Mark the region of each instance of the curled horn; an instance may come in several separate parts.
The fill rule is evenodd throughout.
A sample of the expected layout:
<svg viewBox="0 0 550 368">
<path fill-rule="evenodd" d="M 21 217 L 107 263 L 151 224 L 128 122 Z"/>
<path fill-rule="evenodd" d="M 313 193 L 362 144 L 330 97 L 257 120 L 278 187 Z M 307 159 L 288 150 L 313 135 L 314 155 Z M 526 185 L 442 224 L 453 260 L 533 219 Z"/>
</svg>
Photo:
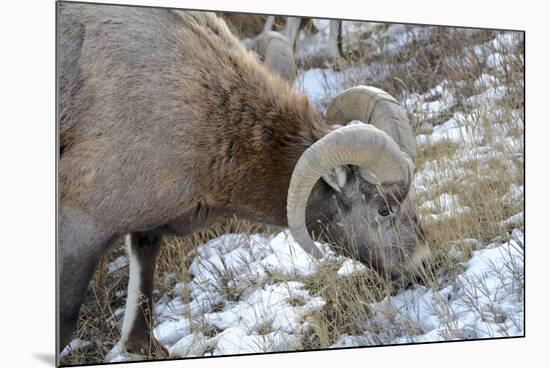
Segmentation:
<svg viewBox="0 0 550 368">
<path fill-rule="evenodd" d="M 396 100 L 386 92 L 377 88 L 369 86 L 357 86 L 346 90 L 339 94 L 332 100 L 327 108 L 325 115 L 325 120 L 331 124 L 337 124 L 344 125 L 353 120 L 358 120 L 376 127 L 387 133 L 398 145 L 403 152 L 408 155 L 414 164 L 416 157 L 416 143 L 414 135 L 408 119 L 405 112 Z"/>
<path fill-rule="evenodd" d="M 369 125 L 355 125 L 342 127 L 331 132 L 311 146 L 303 153 L 294 169 L 289 188 L 287 199 L 287 218 L 290 230 L 296 241 L 307 251 L 318 258 L 322 255 L 320 250 L 316 247 L 306 228 L 305 215 L 307 201 L 313 187 L 319 178 L 334 167 L 351 164 L 358 166 L 361 174 L 366 180 L 374 184 L 400 184 L 405 191 L 409 189 L 414 171 L 416 155 L 416 142 L 406 114 L 396 100 L 387 93 L 374 87 L 358 86 L 344 91 L 334 98 L 328 106 L 325 116 L 327 123 L 344 125 L 353 120 L 360 120 Z"/>
<path fill-rule="evenodd" d="M 291 179 L 287 197 L 287 219 L 290 231 L 296 241 L 309 253 L 318 258 L 322 257 L 322 252 L 315 245 L 306 228 L 305 216 L 307 201 L 313 187 L 319 178 L 335 167 L 349 164 L 359 166 L 361 175 L 366 176 L 376 184 L 399 184 L 401 188 L 408 189 L 412 179 L 412 172 L 413 163 L 407 155 L 403 154 L 400 148 L 388 134 L 372 125 L 351 125 L 334 130 L 312 145 L 302 154 L 295 167 Z"/>
</svg>

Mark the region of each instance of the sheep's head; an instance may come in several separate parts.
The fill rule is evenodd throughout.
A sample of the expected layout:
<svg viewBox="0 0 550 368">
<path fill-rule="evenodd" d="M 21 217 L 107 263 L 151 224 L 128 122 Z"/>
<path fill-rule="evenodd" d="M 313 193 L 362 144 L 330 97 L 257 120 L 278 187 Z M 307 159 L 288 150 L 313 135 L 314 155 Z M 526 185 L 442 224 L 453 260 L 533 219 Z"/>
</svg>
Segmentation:
<svg viewBox="0 0 550 368">
<path fill-rule="evenodd" d="M 287 199 L 287 213 L 289 227 L 296 241 L 306 250 L 317 257 L 322 255 L 310 236 L 310 232 L 319 239 L 328 243 L 338 253 L 354 257 L 362 262 L 371 266 L 384 276 L 395 278 L 415 270 L 424 258 L 429 255 L 429 250 L 417 242 L 419 227 L 414 192 L 411 188 L 415 167 L 415 139 L 405 114 L 395 99 L 383 91 L 372 87 L 355 87 L 340 94 L 329 105 L 325 118 L 329 124 L 345 124 L 353 120 L 360 120 L 368 124 L 350 125 L 336 128 L 305 151 L 300 158 L 293 172 Z"/>
</svg>

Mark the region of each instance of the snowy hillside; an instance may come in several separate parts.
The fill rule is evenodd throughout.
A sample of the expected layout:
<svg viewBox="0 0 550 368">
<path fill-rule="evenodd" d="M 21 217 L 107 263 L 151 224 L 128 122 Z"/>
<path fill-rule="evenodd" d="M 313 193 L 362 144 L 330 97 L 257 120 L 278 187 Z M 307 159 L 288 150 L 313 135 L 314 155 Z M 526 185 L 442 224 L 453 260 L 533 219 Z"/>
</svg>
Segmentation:
<svg viewBox="0 0 550 368">
<path fill-rule="evenodd" d="M 357 57 L 357 50 L 363 50 L 358 62 L 335 66 L 329 63 L 308 67 L 306 60 L 324 52 L 324 41 L 328 37 L 326 21 L 319 21 L 316 25 L 320 33 L 301 35 L 297 56 L 302 67 L 294 87 L 305 92 L 321 112 L 335 94 L 353 85 L 367 84 L 389 90 L 408 112 L 417 137 L 418 165 L 414 184 L 429 243 L 435 256 L 434 265 L 423 281 L 397 288 L 374 281 L 371 270 L 356 262 L 329 252 L 318 264 L 295 243 L 288 231 L 270 234 L 225 234 L 200 245 L 190 254 L 188 279 L 182 280 L 175 271 L 158 276 L 170 285 L 170 289 L 157 293 L 155 336 L 167 349 L 172 357 L 203 356 L 465 339 L 522 336 L 524 315 L 523 152 L 524 120 L 522 101 L 523 75 L 516 73 L 517 62 L 522 63 L 522 34 L 458 30 L 445 33 L 436 27 L 421 27 L 344 22 L 344 48 Z M 429 48 L 447 72 L 430 70 L 433 82 L 409 87 L 405 77 L 422 68 L 414 53 L 420 48 Z M 438 32 L 449 38 L 469 39 L 444 56 L 435 48 L 443 46 L 432 42 L 445 40 Z M 109 277 L 127 274 L 127 259 L 122 254 L 107 265 Z M 125 292 L 118 290 L 119 307 L 112 312 L 113 329 L 122 325 Z M 111 343 L 104 361 L 113 362 L 132 359 Z M 91 344 L 84 335 L 65 350 L 64 355 L 69 356 Z M 398 63 L 391 67 L 385 66 L 385 59 Z"/>
<path fill-rule="evenodd" d="M 199 248 L 199 255 L 193 262 L 191 272 L 194 277 L 190 284 L 177 283 L 171 300 L 158 302 L 155 308 L 159 321 L 154 330 L 155 337 L 167 347 L 171 356 L 178 357 L 221 355 L 296 350 L 301 348 L 300 336 L 308 327 L 307 316 L 323 307 L 325 302 L 322 298 L 311 295 L 300 281 L 271 282 L 268 274 L 276 273 L 298 280 L 311 275 L 316 269 L 314 261 L 284 232 L 272 237 L 226 235 L 211 241 Z M 474 252 L 472 258 L 464 263 L 465 269 L 455 281 L 436 290 L 425 287 L 413 287 L 367 307 L 375 313 L 370 320 L 363 322 L 373 329 L 392 325 L 392 336 L 386 333 L 363 336 L 342 335 L 331 347 L 360 346 L 492 337 L 519 336 L 523 334 L 523 233 L 517 229 L 510 241 L 499 244 L 494 243 Z M 351 273 L 364 271 L 363 265 L 333 255 L 324 261 L 341 265 L 336 272 L 337 277 L 348 277 Z M 111 362 L 126 360 L 124 355 L 116 347 L 105 359 Z M 237 300 L 229 300 L 221 295 L 224 288 L 232 288 Z M 188 288 L 193 302 L 185 304 L 180 296 L 184 288 Z M 224 284 L 224 274 L 234 278 Z M 214 336 L 205 335 L 204 330 L 214 331 Z M 410 334 L 412 327 L 417 331 Z"/>
</svg>

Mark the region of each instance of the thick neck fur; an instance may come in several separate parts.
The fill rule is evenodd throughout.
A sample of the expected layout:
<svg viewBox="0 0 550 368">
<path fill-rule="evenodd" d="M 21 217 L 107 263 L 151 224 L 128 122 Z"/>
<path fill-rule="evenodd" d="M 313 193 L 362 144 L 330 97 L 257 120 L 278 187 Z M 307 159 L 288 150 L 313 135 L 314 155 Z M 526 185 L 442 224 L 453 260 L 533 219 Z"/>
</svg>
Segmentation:
<svg viewBox="0 0 550 368">
<path fill-rule="evenodd" d="M 274 74 L 254 60 L 235 38 L 227 36 L 224 23 L 207 17 L 207 28 L 211 32 L 203 32 L 204 27 L 197 27 L 193 37 L 185 40 L 200 44 L 201 52 L 193 55 L 186 66 L 195 74 L 187 76 L 189 105 L 193 106 L 193 121 L 202 123 L 197 128 L 196 143 L 199 147 L 201 174 L 197 177 L 198 189 L 207 205 L 245 214 L 249 218 L 279 225 L 286 225 L 286 196 L 292 172 L 297 161 L 304 150 L 327 133 L 327 128 L 320 117 L 303 94 L 293 90 L 289 83 Z"/>
<path fill-rule="evenodd" d="M 240 66 L 233 78 L 226 76 L 220 79 L 214 79 L 203 84 L 202 102 L 205 114 L 204 119 L 208 121 L 205 134 L 201 135 L 204 141 L 201 147 L 208 147 L 207 156 L 201 159 L 206 170 L 200 177 L 201 193 L 208 193 L 207 203 L 215 207 L 219 207 L 244 214 L 248 217 L 274 224 L 286 225 L 286 197 L 291 175 L 295 165 L 303 151 L 316 141 L 326 134 L 327 130 L 305 96 L 293 90 L 288 83 L 255 64 Z M 245 57 L 235 62 L 244 64 L 251 63 Z M 217 174 L 216 178 L 211 177 L 212 172 Z M 208 100 L 203 99 L 205 95 L 209 96 Z"/>
</svg>

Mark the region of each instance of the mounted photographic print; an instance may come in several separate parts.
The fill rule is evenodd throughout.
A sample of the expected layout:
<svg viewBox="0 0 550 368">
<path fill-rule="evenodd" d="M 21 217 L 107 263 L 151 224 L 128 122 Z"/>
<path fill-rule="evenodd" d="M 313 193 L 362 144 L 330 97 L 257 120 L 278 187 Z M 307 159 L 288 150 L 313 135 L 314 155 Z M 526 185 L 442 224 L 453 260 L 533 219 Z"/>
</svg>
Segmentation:
<svg viewBox="0 0 550 368">
<path fill-rule="evenodd" d="M 58 221 L 57 248 L 57 364 L 64 366 L 132 361 L 178 359 L 516 337 L 524 337 L 524 31 L 513 31 L 251 14 L 69 2 L 57 2 Z"/>
</svg>

